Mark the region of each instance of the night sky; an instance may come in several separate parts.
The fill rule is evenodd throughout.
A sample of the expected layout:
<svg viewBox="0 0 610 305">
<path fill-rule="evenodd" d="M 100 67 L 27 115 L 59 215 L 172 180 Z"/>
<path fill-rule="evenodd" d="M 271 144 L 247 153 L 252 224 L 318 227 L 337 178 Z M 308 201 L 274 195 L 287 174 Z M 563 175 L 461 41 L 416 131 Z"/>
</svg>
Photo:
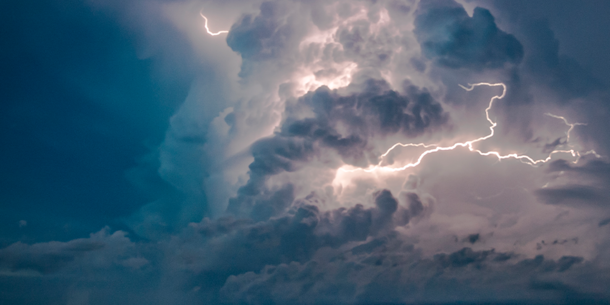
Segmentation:
<svg viewBox="0 0 610 305">
<path fill-rule="evenodd" d="M 610 18 L 610 2 L 603 0 L 573 1 L 565 0 L 221 0 L 26 0 L 6 2 L 0 12 L 0 140 L 0 304 L 610 304 Z"/>
</svg>

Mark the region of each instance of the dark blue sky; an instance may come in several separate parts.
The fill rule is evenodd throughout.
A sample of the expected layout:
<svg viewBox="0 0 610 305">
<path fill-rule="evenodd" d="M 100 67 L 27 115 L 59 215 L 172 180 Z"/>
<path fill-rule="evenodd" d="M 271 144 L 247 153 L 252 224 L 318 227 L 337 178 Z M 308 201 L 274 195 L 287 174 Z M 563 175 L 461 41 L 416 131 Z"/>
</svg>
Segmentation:
<svg viewBox="0 0 610 305">
<path fill-rule="evenodd" d="M 0 50 L 3 59 L 0 65 L 2 94 L 0 128 L 4 147 L 1 151 L 2 206 L 0 243 L 5 246 L 18 240 L 31 242 L 51 240 L 66 240 L 84 236 L 106 225 L 120 226 L 118 218 L 127 216 L 156 195 L 143 192 L 126 179 L 125 173 L 162 141 L 170 117 L 187 95 L 194 71 L 174 58 L 171 76 L 164 75 L 164 65 L 169 65 L 170 58 L 157 54 L 144 58 L 140 55 L 146 46 L 143 36 L 120 21 L 118 14 L 93 8 L 81 1 L 19 1 L 6 4 L 1 14 L 3 46 Z M 167 43 L 185 44 L 178 33 L 167 33 L 176 40 Z M 26 220 L 28 224 L 24 229 L 18 226 L 19 220 Z M 165 31 L 172 32 L 172 27 L 160 25 Z"/>
</svg>

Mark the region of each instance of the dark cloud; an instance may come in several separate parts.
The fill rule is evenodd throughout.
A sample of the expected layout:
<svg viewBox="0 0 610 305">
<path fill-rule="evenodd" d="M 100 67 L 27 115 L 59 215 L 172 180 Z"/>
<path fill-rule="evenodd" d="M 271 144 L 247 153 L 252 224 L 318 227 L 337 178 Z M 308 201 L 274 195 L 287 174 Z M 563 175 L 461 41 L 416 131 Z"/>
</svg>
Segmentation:
<svg viewBox="0 0 610 305">
<path fill-rule="evenodd" d="M 108 227 L 88 237 L 64 242 L 54 241 L 29 245 L 19 242 L 0 250 L 0 269 L 10 270 L 11 272 L 28 271 L 34 271 L 43 274 L 55 273 L 71 265 L 77 269 L 89 265 L 85 258 L 96 260 L 92 265 L 98 264 L 102 266 L 117 264 L 139 268 L 147 263 L 147 259 L 130 257 L 129 249 L 134 246 L 123 231 L 117 231 L 110 235 Z"/>
<path fill-rule="evenodd" d="M 306 263 L 295 262 L 266 267 L 257 272 L 250 272 L 228 278 L 221 292 L 222 300 L 231 303 L 327 303 L 368 303 L 449 304 L 458 299 L 476 303 L 493 299 L 495 303 L 509 304 L 522 302 L 530 297 L 521 294 L 542 296 L 547 288 L 556 290 L 560 293 L 550 297 L 547 301 L 563 303 L 564 293 L 577 294 L 581 288 L 567 283 L 562 274 L 567 273 L 583 263 L 582 258 L 566 256 L 554 261 L 540 256 L 533 259 L 520 260 L 510 253 L 498 253 L 493 250 L 475 251 L 469 248 L 464 248 L 455 252 L 438 254 L 430 259 L 422 259 L 412 245 L 405 244 L 399 239 L 391 237 L 373 240 L 355 247 L 349 252 L 331 251 Z M 542 275 L 551 277 L 556 285 L 550 286 L 544 283 L 551 283 Z"/>
<path fill-rule="evenodd" d="M 470 248 L 464 248 L 456 252 L 449 254 L 438 254 L 433 257 L 434 261 L 444 268 L 450 267 L 455 268 L 463 267 L 472 264 L 477 264 L 486 261 L 489 255 L 494 254 L 494 250 L 482 251 L 474 251 Z"/>
<path fill-rule="evenodd" d="M 265 183 L 270 176 L 286 171 L 290 172 L 296 170 L 306 161 L 312 158 L 314 152 L 314 147 L 312 142 L 305 139 L 277 136 L 260 140 L 252 145 L 251 150 L 255 160 L 249 165 L 250 173 L 250 177 L 247 183 L 238 190 L 238 197 L 230 199 L 229 204 L 228 211 L 232 213 L 241 214 L 245 214 L 256 213 L 257 218 L 265 219 L 269 217 L 280 213 L 294 200 L 293 189 L 289 184 L 278 190 L 266 190 Z"/>
<path fill-rule="evenodd" d="M 469 243 L 473 244 L 480 240 L 480 234 L 476 233 L 478 234 L 470 234 L 466 239 Z"/>
<path fill-rule="evenodd" d="M 408 202 L 408 205 L 410 213 L 412 217 L 416 217 L 423 213 L 424 211 L 424 206 L 418 194 L 412 192 L 408 192 L 403 195 L 406 197 L 406 202 Z"/>
<path fill-rule="evenodd" d="M 247 215 L 256 220 L 265 220 L 273 216 L 281 215 L 290 205 L 295 200 L 293 184 L 287 184 L 277 190 L 265 190 L 260 194 L 251 194 L 245 193 L 250 185 L 246 185 L 238 191 L 238 197 L 230 199 L 227 211 L 236 215 Z"/>
<path fill-rule="evenodd" d="M 466 68 L 475 70 L 501 68 L 508 64 L 519 65 L 524 53 L 522 44 L 512 35 L 506 33 L 497 27 L 494 18 L 488 10 L 478 7 L 474 9 L 473 17 L 469 17 L 464 8 L 452 0 L 440 0 L 438 1 L 421 1 L 417 13 L 414 32 L 421 46 L 423 53 L 427 58 L 432 59 L 440 65 L 451 68 Z"/>
<path fill-rule="evenodd" d="M 546 19 L 531 19 L 522 23 L 522 30 L 524 43 L 527 43 L 528 47 L 524 63 L 524 66 L 527 70 L 535 79 L 535 81 L 551 88 L 556 92 L 573 97 L 580 97 L 585 96 L 590 93 L 594 89 L 600 89 L 600 82 L 597 80 L 574 59 L 564 55 L 559 55 L 560 47 L 559 42 L 556 38 L 554 33 Z"/>
<path fill-rule="evenodd" d="M 586 201 L 594 202 L 599 200 L 603 198 L 598 189 L 585 185 L 568 185 L 562 187 L 554 188 L 550 188 L 538 189 L 535 193 L 538 198 L 544 202 L 550 204 L 561 204 L 574 199 L 578 199 Z"/>
<path fill-rule="evenodd" d="M 545 260 L 541 254 L 532 259 L 526 259 L 521 261 L 515 266 L 517 269 L 522 268 L 532 268 L 535 270 L 543 272 L 564 272 L 569 269 L 575 264 L 583 263 L 583 257 L 565 256 L 561 257 L 558 261 L 550 260 Z"/>
<path fill-rule="evenodd" d="M 240 74 L 241 77 L 246 77 L 252 74 L 258 67 L 257 63 L 272 61 L 288 65 L 295 63 L 285 57 L 297 48 L 302 37 L 305 32 L 304 26 L 298 22 L 299 16 L 291 11 L 291 7 L 279 1 L 268 1 L 262 3 L 260 7 L 260 11 L 258 15 L 250 14 L 243 15 L 236 23 L 232 25 L 226 39 L 227 45 L 234 51 L 240 54 L 242 58 L 242 64 Z"/>
<path fill-rule="evenodd" d="M 580 175 L 582 177 L 592 177 L 600 180 L 604 180 L 604 182 L 610 182 L 610 163 L 603 160 L 594 159 L 586 161 L 583 165 L 576 165 L 572 164 L 565 160 L 556 160 L 549 164 L 548 171 L 551 172 L 569 172 Z"/>
<path fill-rule="evenodd" d="M 250 171 L 253 175 L 264 176 L 274 175 L 284 171 L 294 171 L 298 169 L 297 161 L 305 162 L 312 154 L 314 150 L 311 142 L 303 139 L 278 136 L 270 138 L 264 139 L 258 141 L 252 145 L 251 150 L 255 161 L 249 167 Z"/>
<path fill-rule="evenodd" d="M 22 270 L 33 270 L 45 274 L 59 270 L 61 267 L 88 252 L 98 250 L 106 245 L 101 242 L 82 239 L 77 239 L 65 243 L 57 242 L 52 242 L 30 246 L 19 242 L 11 245 L 0 252 L 0 261 L 4 267 L 13 271 Z"/>
<path fill-rule="evenodd" d="M 243 15 L 239 21 L 232 25 L 231 29 L 227 37 L 227 44 L 236 52 L 240 53 L 244 59 L 253 59 L 258 60 L 271 59 L 278 56 L 286 45 L 291 33 L 290 29 L 281 21 L 286 17 L 282 11 L 282 6 L 277 2 L 264 2 L 260 8 L 260 14 L 256 16 L 252 15 Z"/>
<path fill-rule="evenodd" d="M 290 104 L 287 109 L 288 117 L 282 125 L 282 133 L 290 136 L 308 138 L 314 140 L 321 140 L 323 145 L 334 149 L 344 157 L 344 161 L 354 162 L 354 156 L 361 155 L 369 137 L 384 136 L 400 133 L 407 137 L 415 137 L 442 127 L 447 123 L 449 117 L 442 107 L 430 94 L 426 89 L 421 89 L 413 85 L 405 84 L 406 95 L 390 89 L 385 81 L 369 79 L 362 86 L 361 93 L 343 96 L 325 87 L 321 87 L 314 92 L 310 92 L 297 100 L 297 105 L 305 105 L 315 114 L 315 118 L 297 119 L 291 115 Z M 345 125 L 347 134 L 341 134 L 338 130 L 340 125 Z M 357 152 L 350 152 L 356 148 Z"/>
<path fill-rule="evenodd" d="M 538 189 L 535 193 L 539 200 L 549 204 L 581 205 L 594 206 L 605 208 L 608 207 L 607 201 L 610 195 L 606 186 L 610 183 L 610 166 L 606 161 L 592 159 L 581 165 L 576 165 L 564 160 L 556 160 L 549 164 L 548 169 L 549 173 L 559 173 L 567 176 L 574 182 L 570 182 L 555 186 Z"/>
<path fill-rule="evenodd" d="M 405 224 L 405 222 L 393 222 L 393 215 L 400 210 L 398 202 L 389 190 L 380 190 L 373 195 L 376 206 L 371 208 L 364 208 L 360 203 L 351 208 L 341 208 L 321 213 L 317 206 L 310 204 L 318 200 L 313 194 L 302 200 L 298 200 L 282 216 L 261 218 L 259 222 L 231 217 L 226 217 L 216 220 L 204 219 L 202 223 L 190 225 L 196 235 L 201 235 L 203 243 L 199 246 L 206 254 L 206 261 L 188 259 L 187 263 L 202 269 L 201 278 L 207 278 L 212 275 L 225 277 L 259 270 L 266 265 L 275 265 L 283 263 L 298 262 L 304 263 L 310 260 L 318 250 L 325 248 L 339 249 L 349 244 L 363 242 L 370 238 L 377 238 L 381 241 L 368 243 L 352 251 L 360 252 L 375 248 L 378 244 L 397 237 L 393 230 L 396 226 Z"/>
<path fill-rule="evenodd" d="M 398 200 L 393 196 L 389 190 L 380 190 L 373 194 L 378 211 L 375 215 L 372 230 L 379 232 L 386 232 L 389 230 L 393 230 L 395 226 L 408 224 L 411 211 L 400 207 L 400 211 L 398 214 L 399 208 Z"/>
</svg>

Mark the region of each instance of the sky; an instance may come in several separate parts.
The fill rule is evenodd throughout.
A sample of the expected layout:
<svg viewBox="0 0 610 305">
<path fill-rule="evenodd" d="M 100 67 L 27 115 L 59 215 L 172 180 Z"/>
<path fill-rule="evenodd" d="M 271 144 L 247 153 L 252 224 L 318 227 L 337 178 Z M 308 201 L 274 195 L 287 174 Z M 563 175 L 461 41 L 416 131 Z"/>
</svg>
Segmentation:
<svg viewBox="0 0 610 305">
<path fill-rule="evenodd" d="M 610 2 L 602 0 L 307 0 L 127 0 L 25 0 L 6 3 L 0 14 L 0 56 L 0 135 L 2 142 L 0 172 L 0 304 L 610 304 L 610 60 L 608 39 Z"/>
</svg>

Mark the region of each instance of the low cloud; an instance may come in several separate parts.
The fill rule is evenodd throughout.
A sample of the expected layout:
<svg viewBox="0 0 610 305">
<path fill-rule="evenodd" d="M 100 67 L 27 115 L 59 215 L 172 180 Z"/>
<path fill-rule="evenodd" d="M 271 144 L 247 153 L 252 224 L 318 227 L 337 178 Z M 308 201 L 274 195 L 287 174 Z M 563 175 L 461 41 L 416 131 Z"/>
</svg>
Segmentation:
<svg viewBox="0 0 610 305">
<path fill-rule="evenodd" d="M 29 245 L 19 242 L 0 250 L 0 268 L 10 272 L 34 271 L 44 275 L 70 270 L 79 272 L 79 269 L 100 268 L 106 268 L 116 265 L 124 265 L 137 269 L 147 264 L 147 259 L 136 257 L 130 257 L 135 249 L 135 245 L 126 236 L 126 232 L 116 231 L 111 234 L 109 228 L 105 228 L 96 233 L 92 233 L 90 237 L 63 242 L 54 241 Z"/>
</svg>

